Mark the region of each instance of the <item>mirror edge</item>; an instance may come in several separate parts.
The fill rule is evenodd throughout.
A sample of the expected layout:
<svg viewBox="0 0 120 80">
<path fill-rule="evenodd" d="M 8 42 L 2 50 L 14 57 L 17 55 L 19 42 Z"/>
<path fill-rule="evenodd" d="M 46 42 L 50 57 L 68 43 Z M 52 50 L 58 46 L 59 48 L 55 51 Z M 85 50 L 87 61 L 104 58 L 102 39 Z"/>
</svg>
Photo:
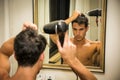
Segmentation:
<svg viewBox="0 0 120 80">
<path fill-rule="evenodd" d="M 38 27 L 38 0 L 32 0 L 33 4 L 33 23 L 35 23 Z"/>
<path fill-rule="evenodd" d="M 105 48 L 106 34 L 106 21 L 107 7 L 107 0 L 102 0 L 102 20 L 101 31 L 102 29 L 101 34 L 101 40 L 104 45 L 102 45 L 102 49 L 101 52 L 102 54 L 101 53 L 102 57 L 102 62 L 101 69 L 103 74 L 105 71 Z"/>
</svg>

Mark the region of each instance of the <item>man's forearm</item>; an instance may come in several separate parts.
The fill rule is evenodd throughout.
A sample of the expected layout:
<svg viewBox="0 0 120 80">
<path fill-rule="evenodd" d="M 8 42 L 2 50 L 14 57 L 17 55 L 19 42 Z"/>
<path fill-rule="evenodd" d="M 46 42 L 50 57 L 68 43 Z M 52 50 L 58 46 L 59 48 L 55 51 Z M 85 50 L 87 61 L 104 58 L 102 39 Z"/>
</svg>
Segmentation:
<svg viewBox="0 0 120 80">
<path fill-rule="evenodd" d="M 80 12 L 76 10 L 75 10 L 72 15 L 72 16 L 65 20 L 65 23 L 68 24 L 70 23 L 77 18 L 80 14 Z"/>
<path fill-rule="evenodd" d="M 64 21 L 66 22 L 64 23 L 68 24 L 72 22 L 75 18 L 74 17 L 70 17 Z"/>
<path fill-rule="evenodd" d="M 82 64 L 80 62 L 77 58 L 76 59 L 70 62 L 69 64 L 70 66 L 74 71 L 80 78 L 82 80 L 97 80 L 95 76 Z"/>
</svg>

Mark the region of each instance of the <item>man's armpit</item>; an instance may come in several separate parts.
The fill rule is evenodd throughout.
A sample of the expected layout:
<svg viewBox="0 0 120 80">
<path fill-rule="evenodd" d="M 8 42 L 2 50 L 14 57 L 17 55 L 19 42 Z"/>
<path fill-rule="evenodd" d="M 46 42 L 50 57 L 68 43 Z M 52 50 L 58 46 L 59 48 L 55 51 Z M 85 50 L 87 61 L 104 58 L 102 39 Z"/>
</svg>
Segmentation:
<svg viewBox="0 0 120 80">
<path fill-rule="evenodd" d="M 6 71 L 8 70 L 6 70 L 0 66 L 0 80 L 9 80 L 10 78 L 9 73 Z"/>
</svg>

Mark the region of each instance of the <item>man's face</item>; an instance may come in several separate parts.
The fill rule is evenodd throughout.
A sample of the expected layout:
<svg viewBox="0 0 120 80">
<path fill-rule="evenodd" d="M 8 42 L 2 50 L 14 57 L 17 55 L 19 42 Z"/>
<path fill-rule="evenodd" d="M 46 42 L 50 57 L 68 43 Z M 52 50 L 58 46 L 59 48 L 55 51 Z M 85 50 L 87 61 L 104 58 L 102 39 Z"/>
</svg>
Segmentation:
<svg viewBox="0 0 120 80">
<path fill-rule="evenodd" d="M 74 22 L 72 26 L 74 36 L 74 40 L 77 41 L 81 41 L 85 38 L 87 30 L 88 30 L 88 27 L 85 27 L 85 24 L 80 24 L 79 26 L 79 24 Z"/>
</svg>

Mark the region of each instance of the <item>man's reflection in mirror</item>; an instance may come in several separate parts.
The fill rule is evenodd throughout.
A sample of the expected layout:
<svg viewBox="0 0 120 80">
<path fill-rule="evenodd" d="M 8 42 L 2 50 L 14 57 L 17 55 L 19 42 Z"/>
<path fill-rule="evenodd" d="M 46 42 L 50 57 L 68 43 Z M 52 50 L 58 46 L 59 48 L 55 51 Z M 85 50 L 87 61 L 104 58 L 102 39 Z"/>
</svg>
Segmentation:
<svg viewBox="0 0 120 80">
<path fill-rule="evenodd" d="M 76 55 L 77 57 L 84 65 L 89 66 L 100 66 L 100 55 L 99 57 L 100 53 L 100 48 L 101 44 L 100 41 L 93 41 L 86 38 L 86 33 L 89 29 L 88 22 L 88 18 L 83 14 L 79 15 L 73 22 L 72 20 L 72 28 L 74 37 L 70 39 L 72 40 L 71 41 L 75 44 L 77 48 L 77 52 Z"/>
<path fill-rule="evenodd" d="M 71 37 L 71 41 L 76 45 L 77 49 L 76 55 L 77 57 L 84 65 L 89 66 L 100 66 L 100 61 L 101 57 L 100 56 L 100 52 L 101 42 L 99 41 L 93 41 L 86 38 L 86 34 L 89 29 L 88 22 L 88 18 L 83 14 L 79 14 L 81 15 L 77 16 L 77 18 L 71 21 L 72 23 L 72 28 L 74 37 Z M 55 36 L 50 35 L 53 37 L 51 37 L 54 43 L 55 39 Z M 57 58 L 59 54 L 59 53 L 58 51 L 57 55 L 58 53 Z M 65 64 L 64 60 L 63 63 Z"/>
</svg>

